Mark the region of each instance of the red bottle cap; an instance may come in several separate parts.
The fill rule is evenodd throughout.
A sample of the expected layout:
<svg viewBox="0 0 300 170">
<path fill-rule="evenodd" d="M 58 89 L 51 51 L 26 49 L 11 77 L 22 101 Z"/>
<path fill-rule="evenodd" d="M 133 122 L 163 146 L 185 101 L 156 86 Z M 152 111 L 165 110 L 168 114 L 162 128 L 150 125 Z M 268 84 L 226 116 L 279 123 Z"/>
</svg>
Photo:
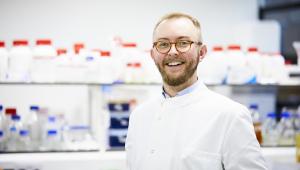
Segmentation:
<svg viewBox="0 0 300 170">
<path fill-rule="evenodd" d="M 36 41 L 36 45 L 51 45 L 52 43 L 50 39 L 39 39 Z"/>
<path fill-rule="evenodd" d="M 13 42 L 13 46 L 27 46 L 28 45 L 28 41 L 26 40 L 16 40 L 14 41 Z"/>
<path fill-rule="evenodd" d="M 223 51 L 223 47 L 221 46 L 214 46 L 212 50 L 215 51 Z"/>
<path fill-rule="evenodd" d="M 241 50 L 241 49 L 240 45 L 229 45 L 228 48 L 228 50 Z"/>
<path fill-rule="evenodd" d="M 258 48 L 256 47 L 249 47 L 248 50 L 248 52 L 258 52 Z"/>
<path fill-rule="evenodd" d="M 0 47 L 5 47 L 5 42 L 4 41 L 0 41 Z"/>
<path fill-rule="evenodd" d="M 56 50 L 57 52 L 58 57 L 60 55 L 68 53 L 66 52 L 68 51 L 64 48 L 60 48 Z"/>
<path fill-rule="evenodd" d="M 123 43 L 122 46 L 125 47 L 137 47 L 137 44 L 135 43 Z"/>
</svg>

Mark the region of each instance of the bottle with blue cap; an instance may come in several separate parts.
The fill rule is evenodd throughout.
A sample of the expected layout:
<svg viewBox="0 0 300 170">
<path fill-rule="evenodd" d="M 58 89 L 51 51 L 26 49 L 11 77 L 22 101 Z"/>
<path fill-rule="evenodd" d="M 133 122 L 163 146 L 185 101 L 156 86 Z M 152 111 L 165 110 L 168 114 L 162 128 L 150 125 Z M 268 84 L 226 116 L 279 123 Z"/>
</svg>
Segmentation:
<svg viewBox="0 0 300 170">
<path fill-rule="evenodd" d="M 4 151 L 5 146 L 5 142 L 6 138 L 5 137 L 6 135 L 5 132 L 6 134 L 5 129 L 6 128 L 5 125 L 6 121 L 5 120 L 5 116 L 3 112 L 3 107 L 4 106 L 0 105 L 0 152 L 3 151 Z"/>
<path fill-rule="evenodd" d="M 19 131 L 19 136 L 18 147 L 18 151 L 31 151 L 32 149 L 31 141 L 30 138 L 29 134 L 30 134 L 28 130 L 24 129 L 23 129 Z"/>
<path fill-rule="evenodd" d="M 60 128 L 57 121 L 55 116 L 48 116 L 48 120 L 46 124 L 45 125 L 43 132 L 43 143 L 41 149 L 42 150 L 47 150 L 51 151 L 60 150 L 61 136 Z"/>
<path fill-rule="evenodd" d="M 260 114 L 258 110 L 258 105 L 256 104 L 251 104 L 249 107 L 249 111 L 250 111 L 253 123 L 256 136 L 257 139 L 260 144 L 264 143 L 263 142 L 262 133 L 262 124 L 260 118 Z"/>
<path fill-rule="evenodd" d="M 23 125 L 21 121 L 21 117 L 18 115 L 12 115 L 10 125 L 9 123 L 8 130 L 8 137 L 6 145 L 7 150 L 10 151 L 17 151 L 18 149 L 19 135 L 20 131 L 23 127 Z"/>
<path fill-rule="evenodd" d="M 278 128 L 280 135 L 279 141 L 279 145 L 286 146 L 291 146 L 295 144 L 295 130 L 293 124 L 292 116 L 290 112 L 286 111 L 283 111 L 280 115 L 281 118 L 278 124 Z"/>
<path fill-rule="evenodd" d="M 32 148 L 35 150 L 37 150 L 38 149 L 41 138 L 41 131 L 39 125 L 39 121 L 38 116 L 39 106 L 35 105 L 31 105 L 33 106 L 30 106 L 30 111 L 28 117 L 27 115 L 27 120 L 25 121 L 27 128 L 29 131 L 29 136 L 32 144 Z"/>
<path fill-rule="evenodd" d="M 277 126 L 277 116 L 275 112 L 271 112 L 269 113 L 268 113 L 266 118 L 265 119 L 263 123 L 263 131 L 262 129 L 263 135 L 263 145 L 266 146 L 277 146 L 278 144 L 279 134 L 280 136 Z"/>
</svg>

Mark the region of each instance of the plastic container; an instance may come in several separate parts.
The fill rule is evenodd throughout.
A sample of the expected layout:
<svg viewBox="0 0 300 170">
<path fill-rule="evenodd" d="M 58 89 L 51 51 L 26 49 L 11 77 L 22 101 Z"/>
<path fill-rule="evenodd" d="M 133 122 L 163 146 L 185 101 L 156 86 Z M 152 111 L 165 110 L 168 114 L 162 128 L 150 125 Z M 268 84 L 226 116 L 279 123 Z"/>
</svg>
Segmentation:
<svg viewBox="0 0 300 170">
<path fill-rule="evenodd" d="M 5 47 L 5 43 L 4 41 L 0 41 L 0 81 L 5 81 L 7 77 L 8 65 L 8 53 Z"/>
<path fill-rule="evenodd" d="M 32 53 L 29 47 L 28 46 L 28 41 L 26 40 L 16 40 L 13 42 L 13 46 L 9 52 L 8 57 L 9 61 L 8 70 L 8 80 L 11 81 L 17 81 L 26 82 L 30 81 L 30 72 L 32 61 Z"/>
<path fill-rule="evenodd" d="M 285 60 L 283 56 L 279 53 L 268 53 L 270 54 L 265 54 L 263 55 L 263 59 L 262 76 L 260 82 L 263 84 L 275 84 L 284 83 L 288 77 L 288 74 L 285 68 Z"/>
<path fill-rule="evenodd" d="M 55 80 L 55 60 L 54 60 L 57 55 L 57 53 L 55 49 L 52 45 L 52 43 L 50 39 L 40 39 L 36 41 L 36 45 L 33 49 L 33 60 L 31 76 L 32 76 L 32 81 L 37 82 L 54 82 Z"/>
<path fill-rule="evenodd" d="M 229 45 L 228 48 L 228 50 L 226 54 L 228 62 L 228 75 L 227 73 L 226 83 L 231 84 L 251 84 L 255 83 L 255 76 L 254 74 L 249 67 L 247 67 L 246 61 L 246 57 L 242 51 L 241 52 L 241 47 L 238 45 Z"/>
<path fill-rule="evenodd" d="M 214 46 L 211 52 L 207 54 L 207 55 L 199 64 L 197 71 L 198 75 L 201 80 L 207 84 L 223 84 L 225 80 L 227 74 L 228 66 L 228 62 L 226 58 L 225 59 L 225 54 L 222 46 Z"/>
<path fill-rule="evenodd" d="M 253 73 L 255 77 L 255 81 L 254 79 L 253 83 L 257 83 L 260 82 L 262 74 L 262 57 L 260 53 L 259 52 L 257 47 L 249 47 L 247 51 L 246 57 L 247 67 L 249 67 Z"/>
</svg>

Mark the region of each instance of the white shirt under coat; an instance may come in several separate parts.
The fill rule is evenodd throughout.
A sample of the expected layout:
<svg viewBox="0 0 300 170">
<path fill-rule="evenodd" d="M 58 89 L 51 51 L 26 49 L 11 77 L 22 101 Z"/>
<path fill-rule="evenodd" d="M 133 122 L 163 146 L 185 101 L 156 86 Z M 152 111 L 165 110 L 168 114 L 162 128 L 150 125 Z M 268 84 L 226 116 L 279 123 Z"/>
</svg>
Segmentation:
<svg viewBox="0 0 300 170">
<path fill-rule="evenodd" d="M 186 94 L 169 98 L 159 94 L 145 103 L 137 107 L 130 116 L 129 126 L 126 143 L 127 163 L 130 170 L 229 170 L 266 170 L 266 164 L 261 152 L 259 144 L 255 136 L 254 130 L 248 109 L 242 105 L 214 92 L 210 91 L 202 82 L 198 81 L 195 89 Z"/>
</svg>

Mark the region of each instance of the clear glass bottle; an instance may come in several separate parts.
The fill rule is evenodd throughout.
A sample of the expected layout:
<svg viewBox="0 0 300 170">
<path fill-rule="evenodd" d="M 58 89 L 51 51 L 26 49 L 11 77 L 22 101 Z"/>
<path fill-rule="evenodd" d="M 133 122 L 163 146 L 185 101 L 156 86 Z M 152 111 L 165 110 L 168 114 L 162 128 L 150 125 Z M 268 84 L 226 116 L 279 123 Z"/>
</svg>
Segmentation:
<svg viewBox="0 0 300 170">
<path fill-rule="evenodd" d="M 282 112 L 280 116 L 281 116 L 281 118 L 278 124 L 278 128 L 280 135 L 279 141 L 279 145 L 286 146 L 290 146 L 295 144 L 295 130 L 293 125 L 293 121 L 290 112 Z"/>
<path fill-rule="evenodd" d="M 19 135 L 18 147 L 18 151 L 31 151 L 32 149 L 32 147 L 30 138 L 29 134 L 31 133 L 27 130 L 24 129 L 20 130 Z"/>
<path fill-rule="evenodd" d="M 259 143 L 261 144 L 263 143 L 262 132 L 262 124 L 260 118 L 260 114 L 258 110 L 258 105 L 256 104 L 251 104 L 249 108 L 249 110 L 251 114 L 252 119 L 255 131 L 256 136 Z"/>
<path fill-rule="evenodd" d="M 276 113 L 272 112 L 270 113 L 268 113 L 266 118 L 263 123 L 263 145 L 266 146 L 277 146 L 278 144 L 279 134 L 280 136 L 279 130 L 278 132 L 276 117 L 277 119 Z"/>
<path fill-rule="evenodd" d="M 14 115 L 11 117 L 11 121 L 8 127 L 8 137 L 6 145 L 7 150 L 10 151 L 16 151 L 18 150 L 19 138 L 19 133 L 23 126 L 21 122 L 21 117 L 18 115 Z"/>
</svg>

